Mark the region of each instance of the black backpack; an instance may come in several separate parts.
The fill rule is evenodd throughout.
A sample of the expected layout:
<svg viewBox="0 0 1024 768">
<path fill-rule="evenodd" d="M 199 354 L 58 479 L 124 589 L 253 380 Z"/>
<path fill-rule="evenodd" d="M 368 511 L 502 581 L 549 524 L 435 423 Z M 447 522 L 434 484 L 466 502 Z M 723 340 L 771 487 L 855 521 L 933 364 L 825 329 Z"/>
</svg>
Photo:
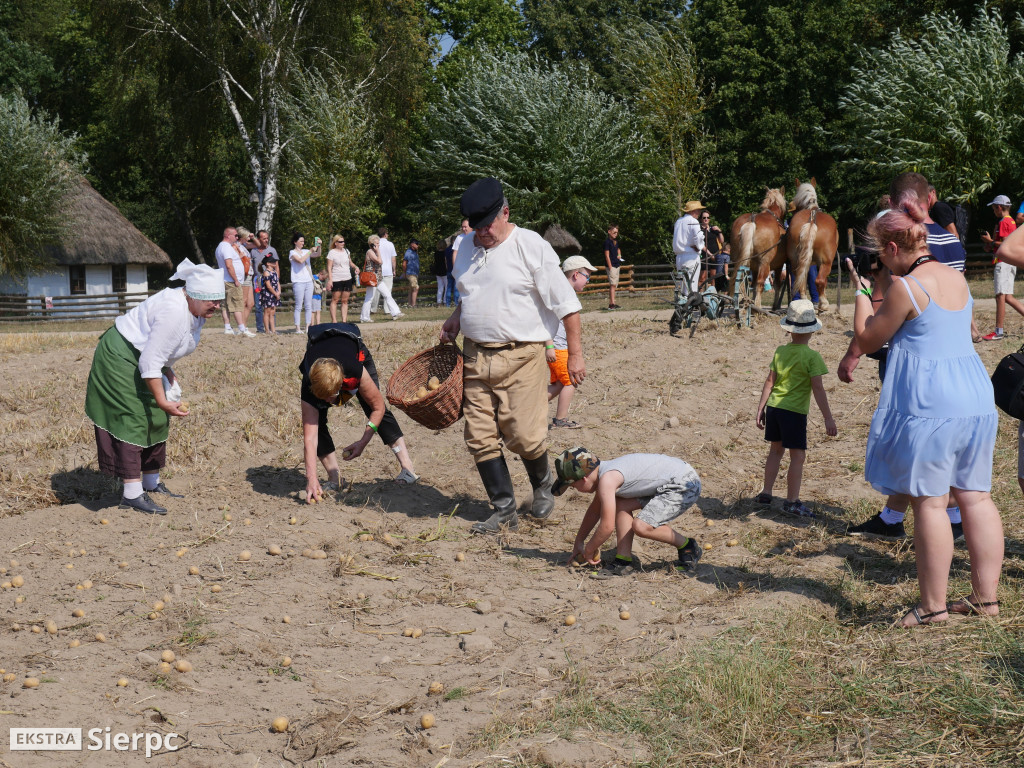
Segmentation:
<svg viewBox="0 0 1024 768">
<path fill-rule="evenodd" d="M 959 238 L 962 244 L 966 249 L 966 240 L 969 224 L 969 213 L 967 208 L 962 205 L 958 204 L 953 206 L 954 218 L 954 223 L 956 227 Z"/>
<path fill-rule="evenodd" d="M 1024 419 L 1024 345 L 1017 352 L 1009 354 L 1002 359 L 991 377 L 996 405 L 1014 419 Z"/>
</svg>

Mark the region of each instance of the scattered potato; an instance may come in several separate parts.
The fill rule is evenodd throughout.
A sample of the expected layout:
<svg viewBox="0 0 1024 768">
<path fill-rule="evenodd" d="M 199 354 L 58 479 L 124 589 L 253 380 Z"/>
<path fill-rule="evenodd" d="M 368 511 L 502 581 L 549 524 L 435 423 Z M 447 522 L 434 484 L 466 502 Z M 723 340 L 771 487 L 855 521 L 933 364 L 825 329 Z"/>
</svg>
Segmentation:
<svg viewBox="0 0 1024 768">
<path fill-rule="evenodd" d="M 455 556 L 455 560 L 458 562 L 462 562 L 465 561 L 465 554 L 461 552 L 457 552 Z"/>
<path fill-rule="evenodd" d="M 16 568 L 20 566 L 20 564 L 17 560 L 13 559 L 9 561 L 9 564 L 11 568 Z"/>
<path fill-rule="evenodd" d="M 103 525 L 107 525 L 109 524 L 109 520 L 105 518 L 104 518 L 100 520 L 100 524 Z"/>
<path fill-rule="evenodd" d="M 58 633 L 58 625 L 52 620 L 47 620 L 44 625 L 47 633 L 53 635 Z"/>
<path fill-rule="evenodd" d="M 443 684 L 439 681 L 434 681 L 429 684 L 428 690 L 428 695 L 439 695 L 443 693 L 444 689 Z"/>
<path fill-rule="evenodd" d="M 118 567 L 122 569 L 127 568 L 129 564 L 128 563 L 127 561 L 122 561 L 118 563 Z"/>
<path fill-rule="evenodd" d="M 77 639 L 72 639 L 69 644 L 69 648 L 76 648 L 80 646 L 80 641 Z"/>
<path fill-rule="evenodd" d="M 227 522 L 231 522 L 233 519 L 232 515 L 230 513 L 226 513 L 223 515 L 223 519 Z"/>
<path fill-rule="evenodd" d="M 248 562 L 251 558 L 251 552 L 247 550 L 244 550 L 238 554 L 238 560 L 241 562 Z"/>
<path fill-rule="evenodd" d="M 97 633 L 94 638 L 96 642 L 104 643 L 106 642 L 106 638 L 104 634 L 102 633 Z"/>
<path fill-rule="evenodd" d="M 315 559 L 320 560 L 327 558 L 327 553 L 323 550 L 315 550 L 310 555 L 311 559 Z"/>
<path fill-rule="evenodd" d="M 297 524 L 298 520 L 295 516 L 291 516 L 289 520 L 289 525 L 293 525 Z"/>
<path fill-rule="evenodd" d="M 276 733 L 283 733 L 287 731 L 289 726 L 289 722 L 288 718 L 282 716 L 274 719 L 271 724 L 271 730 Z"/>
<path fill-rule="evenodd" d="M 361 592 L 357 594 L 357 599 L 361 600 L 365 600 L 366 598 L 366 594 Z"/>
<path fill-rule="evenodd" d="M 630 619 L 630 615 L 629 611 L 621 611 L 618 617 L 622 620 L 628 620 Z"/>
<path fill-rule="evenodd" d="M 176 657 L 174 651 L 167 649 L 169 650 L 164 650 L 161 654 L 161 661 L 169 663 L 174 661 Z"/>
<path fill-rule="evenodd" d="M 274 556 L 278 556 L 282 554 L 282 551 L 280 547 L 276 545 L 270 545 L 267 550 L 268 554 Z"/>
<path fill-rule="evenodd" d="M 412 637 L 413 628 L 409 627 L 408 627 L 403 630 L 403 636 L 406 637 Z"/>
<path fill-rule="evenodd" d="M 280 666 L 284 668 L 290 667 L 292 665 L 292 661 L 291 657 L 285 656 L 280 660 Z"/>
<path fill-rule="evenodd" d="M 213 585 L 211 588 L 211 593 L 219 593 L 222 591 L 222 587 L 219 585 Z"/>
<path fill-rule="evenodd" d="M 5 581 L 7 582 L 0 583 L 0 588 L 4 589 L 8 589 L 12 588 L 12 583 L 9 581 Z"/>
<path fill-rule="evenodd" d="M 163 611 L 165 608 L 165 603 L 161 600 L 156 600 L 153 605 L 153 609 L 156 611 Z"/>
<path fill-rule="evenodd" d="M 75 609 L 72 613 L 73 618 L 81 618 L 85 616 L 84 610 L 79 608 L 80 609 Z"/>
<path fill-rule="evenodd" d="M 420 400 L 424 398 L 428 395 L 428 391 L 426 387 L 420 386 L 416 392 L 414 399 L 416 400 Z"/>
<path fill-rule="evenodd" d="M 116 683 L 118 687 L 127 687 L 129 683 L 129 681 L 125 678 L 120 678 Z"/>
<path fill-rule="evenodd" d="M 565 617 L 564 622 L 564 626 L 573 626 L 576 622 L 576 617 L 570 614 Z"/>
<path fill-rule="evenodd" d="M 365 532 L 358 534 L 358 540 L 366 542 L 375 540 L 372 534 Z"/>
<path fill-rule="evenodd" d="M 286 615 L 282 617 L 282 623 L 289 624 L 291 623 L 291 617 Z"/>
<path fill-rule="evenodd" d="M 306 548 L 301 552 L 302 556 L 308 558 L 312 557 L 313 550 L 310 548 Z"/>
<path fill-rule="evenodd" d="M 171 664 L 167 662 L 161 662 L 158 666 L 157 670 L 159 674 L 164 676 L 169 675 L 172 669 Z"/>
<path fill-rule="evenodd" d="M 28 677 L 23 682 L 23 687 L 27 689 L 36 688 L 39 686 L 40 682 L 38 678 Z"/>
<path fill-rule="evenodd" d="M 420 722 L 421 728 L 426 729 L 432 728 L 435 724 L 435 718 L 431 713 L 426 713 L 422 715 Z"/>
<path fill-rule="evenodd" d="M 69 570 L 70 570 L 74 568 L 74 565 L 71 563 L 69 563 L 65 565 L 65 568 Z"/>
<path fill-rule="evenodd" d="M 31 628 L 31 632 L 35 634 L 41 634 L 42 632 L 42 628 L 37 625 L 33 625 Z"/>
<path fill-rule="evenodd" d="M 596 603 L 600 602 L 600 598 L 598 595 L 594 595 L 592 599 L 592 601 Z"/>
<path fill-rule="evenodd" d="M 25 582 L 24 583 L 24 578 L 20 575 L 15 575 L 11 580 L 10 584 L 15 588 L 19 588 L 23 586 Z"/>
<path fill-rule="evenodd" d="M 16 679 L 16 675 L 12 673 L 8 673 L 3 676 L 3 682 L 12 682 Z"/>
<path fill-rule="evenodd" d="M 192 664 L 188 661 L 183 659 L 177 661 L 173 667 L 180 673 L 185 674 L 192 672 L 193 668 Z"/>
<path fill-rule="evenodd" d="M 176 553 L 177 558 L 182 558 L 187 552 L 186 548 L 180 548 Z"/>
<path fill-rule="evenodd" d="M 200 571 L 198 567 L 194 566 L 190 566 L 188 570 L 189 575 L 199 575 Z"/>
<path fill-rule="evenodd" d="M 157 612 L 151 612 L 147 615 L 147 619 L 151 620 L 155 620 L 159 618 L 160 618 L 160 614 Z"/>
<path fill-rule="evenodd" d="M 726 542 L 726 546 L 729 547 L 734 547 L 738 545 L 739 543 L 737 539 L 731 539 Z"/>
<path fill-rule="evenodd" d="M 251 526 L 252 524 L 252 520 L 247 518 L 248 519 L 245 519 L 243 524 L 246 526 Z"/>
<path fill-rule="evenodd" d="M 427 389 L 433 391 L 439 389 L 440 385 L 439 379 L 435 376 L 431 376 L 428 380 L 427 385 Z"/>
<path fill-rule="evenodd" d="M 417 639 L 423 635 L 423 630 L 420 628 L 413 628 L 411 635 L 412 638 Z"/>
<path fill-rule="evenodd" d="M 712 527 L 715 525 L 715 521 L 710 519 L 709 519 L 705 521 L 705 526 L 708 527 Z"/>
<path fill-rule="evenodd" d="M 83 589 L 88 590 L 92 588 L 93 587 L 93 583 L 92 581 L 87 579 L 82 584 Z"/>
</svg>

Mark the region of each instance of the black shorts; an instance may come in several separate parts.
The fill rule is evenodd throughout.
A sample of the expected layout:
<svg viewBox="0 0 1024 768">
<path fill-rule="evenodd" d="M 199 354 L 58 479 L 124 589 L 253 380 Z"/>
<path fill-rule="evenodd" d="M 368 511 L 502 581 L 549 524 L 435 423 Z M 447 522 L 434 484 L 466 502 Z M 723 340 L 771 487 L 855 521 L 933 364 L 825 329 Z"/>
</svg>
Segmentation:
<svg viewBox="0 0 1024 768">
<path fill-rule="evenodd" d="M 807 415 L 775 407 L 767 406 L 765 413 L 765 440 L 771 442 L 781 442 L 783 447 L 787 449 L 807 450 Z"/>
<path fill-rule="evenodd" d="M 354 278 L 349 278 L 351 279 L 334 282 L 332 286 L 332 293 L 339 294 L 342 292 L 350 292 L 353 290 L 355 282 Z"/>
</svg>

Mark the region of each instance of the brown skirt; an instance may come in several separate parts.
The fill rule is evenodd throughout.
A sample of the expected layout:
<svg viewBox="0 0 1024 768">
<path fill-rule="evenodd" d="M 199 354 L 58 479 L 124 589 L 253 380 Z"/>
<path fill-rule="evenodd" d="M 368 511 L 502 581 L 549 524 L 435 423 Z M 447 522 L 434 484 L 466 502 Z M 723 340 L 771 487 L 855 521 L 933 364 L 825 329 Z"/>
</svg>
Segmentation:
<svg viewBox="0 0 1024 768">
<path fill-rule="evenodd" d="M 140 478 L 143 472 L 154 472 L 166 465 L 166 442 L 161 442 L 149 447 L 142 447 L 121 441 L 102 428 L 95 426 L 95 433 L 99 467 L 102 472 L 123 479 Z"/>
</svg>

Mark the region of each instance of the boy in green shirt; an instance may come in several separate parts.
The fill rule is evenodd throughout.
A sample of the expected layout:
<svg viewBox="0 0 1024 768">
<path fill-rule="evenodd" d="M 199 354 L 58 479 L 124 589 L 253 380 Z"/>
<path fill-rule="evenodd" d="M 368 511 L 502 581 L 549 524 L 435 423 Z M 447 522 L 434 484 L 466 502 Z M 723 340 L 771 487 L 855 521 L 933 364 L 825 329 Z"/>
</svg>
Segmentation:
<svg viewBox="0 0 1024 768">
<path fill-rule="evenodd" d="M 780 326 L 791 333 L 791 343 L 776 349 L 758 406 L 757 427 L 765 429 L 765 438 L 770 444 L 764 475 L 764 487 L 754 500 L 761 504 L 771 504 L 771 494 L 785 450 L 790 450 L 790 465 L 787 477 L 787 497 L 782 511 L 797 516 L 814 517 L 813 512 L 798 499 L 807 445 L 806 431 L 810 397 L 812 393 L 824 418 L 827 435 L 834 436 L 838 433 L 821 379 L 828 369 L 819 353 L 809 348 L 808 343 L 813 333 L 821 329 L 822 325 L 816 318 L 813 305 L 809 300 L 801 299 L 789 303 L 786 317 L 780 320 Z"/>
</svg>

